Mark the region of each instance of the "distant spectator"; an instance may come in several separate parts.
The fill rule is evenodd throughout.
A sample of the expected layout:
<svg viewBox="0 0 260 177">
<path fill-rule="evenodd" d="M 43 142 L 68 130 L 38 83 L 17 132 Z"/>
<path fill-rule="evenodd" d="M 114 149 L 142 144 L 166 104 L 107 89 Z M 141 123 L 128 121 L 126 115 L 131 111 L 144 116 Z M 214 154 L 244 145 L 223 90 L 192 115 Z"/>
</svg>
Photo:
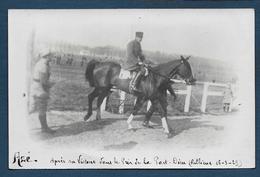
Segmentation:
<svg viewBox="0 0 260 177">
<path fill-rule="evenodd" d="M 61 57 L 62 56 L 58 55 L 56 60 L 56 64 L 59 65 L 61 64 Z"/>
<path fill-rule="evenodd" d="M 231 88 L 231 84 L 228 84 L 228 86 L 225 90 L 223 94 L 224 95 L 223 104 L 223 111 L 226 112 L 231 112 L 231 107 L 233 96 L 232 90 Z"/>
</svg>

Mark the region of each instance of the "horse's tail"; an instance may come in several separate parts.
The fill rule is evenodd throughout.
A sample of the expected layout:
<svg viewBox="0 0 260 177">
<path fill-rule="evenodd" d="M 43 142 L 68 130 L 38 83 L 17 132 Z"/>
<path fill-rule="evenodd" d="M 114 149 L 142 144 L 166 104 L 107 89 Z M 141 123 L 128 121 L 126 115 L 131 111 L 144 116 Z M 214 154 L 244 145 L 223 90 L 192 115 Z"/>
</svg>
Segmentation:
<svg viewBox="0 0 260 177">
<path fill-rule="evenodd" d="M 95 60 L 91 60 L 87 65 L 85 73 L 85 76 L 86 82 L 87 80 L 92 88 L 94 86 L 94 82 L 93 71 L 95 68 L 97 61 Z"/>
</svg>

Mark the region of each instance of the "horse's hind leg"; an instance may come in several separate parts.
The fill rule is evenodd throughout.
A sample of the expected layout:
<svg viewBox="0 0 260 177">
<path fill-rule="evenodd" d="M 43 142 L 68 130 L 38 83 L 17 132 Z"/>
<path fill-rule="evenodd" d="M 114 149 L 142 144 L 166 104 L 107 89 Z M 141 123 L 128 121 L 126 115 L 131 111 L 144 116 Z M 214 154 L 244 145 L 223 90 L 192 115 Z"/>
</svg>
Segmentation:
<svg viewBox="0 0 260 177">
<path fill-rule="evenodd" d="M 99 91 L 96 87 L 94 90 L 94 91 L 91 92 L 88 96 L 88 111 L 87 115 L 84 116 L 84 121 L 88 120 L 92 114 L 92 103 L 96 96 L 97 97 L 99 93 Z"/>
<path fill-rule="evenodd" d="M 99 96 L 98 95 L 97 105 L 97 109 L 96 120 L 102 119 L 101 118 L 101 105 L 103 102 L 104 98 L 108 96 L 110 92 L 110 89 L 103 89 L 99 91 L 101 92 Z"/>
</svg>

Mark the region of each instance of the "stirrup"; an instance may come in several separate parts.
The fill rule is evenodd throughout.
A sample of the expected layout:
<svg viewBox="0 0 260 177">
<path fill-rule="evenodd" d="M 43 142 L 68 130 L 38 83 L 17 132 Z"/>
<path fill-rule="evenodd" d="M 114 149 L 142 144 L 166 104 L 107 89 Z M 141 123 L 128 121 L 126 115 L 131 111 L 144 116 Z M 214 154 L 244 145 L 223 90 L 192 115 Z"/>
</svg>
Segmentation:
<svg viewBox="0 0 260 177">
<path fill-rule="evenodd" d="M 141 92 L 141 91 L 137 89 L 134 85 L 133 85 L 129 86 L 129 88 L 130 93 L 134 94 L 132 93 L 136 92 Z"/>
<path fill-rule="evenodd" d="M 132 86 L 131 90 L 137 92 L 141 92 L 141 89 L 140 91 L 137 87 L 136 89 L 136 86 Z"/>
</svg>

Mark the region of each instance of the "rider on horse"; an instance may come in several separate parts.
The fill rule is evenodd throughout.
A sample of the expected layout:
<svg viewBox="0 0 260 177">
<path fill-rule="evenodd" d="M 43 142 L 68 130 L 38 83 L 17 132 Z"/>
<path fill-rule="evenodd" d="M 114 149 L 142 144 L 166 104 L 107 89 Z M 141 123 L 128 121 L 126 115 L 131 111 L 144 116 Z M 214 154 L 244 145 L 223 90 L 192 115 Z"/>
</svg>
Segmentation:
<svg viewBox="0 0 260 177">
<path fill-rule="evenodd" d="M 135 39 L 131 41 L 127 44 L 127 59 L 126 63 L 127 67 L 131 67 L 135 66 L 137 70 L 137 72 L 132 81 L 131 80 L 132 85 L 131 86 L 131 90 L 140 92 L 139 91 L 137 88 L 137 86 L 140 80 L 144 74 L 146 70 L 145 70 L 143 62 L 145 59 L 144 55 L 143 55 L 141 47 L 141 43 L 143 36 L 143 32 L 136 32 Z"/>
</svg>

